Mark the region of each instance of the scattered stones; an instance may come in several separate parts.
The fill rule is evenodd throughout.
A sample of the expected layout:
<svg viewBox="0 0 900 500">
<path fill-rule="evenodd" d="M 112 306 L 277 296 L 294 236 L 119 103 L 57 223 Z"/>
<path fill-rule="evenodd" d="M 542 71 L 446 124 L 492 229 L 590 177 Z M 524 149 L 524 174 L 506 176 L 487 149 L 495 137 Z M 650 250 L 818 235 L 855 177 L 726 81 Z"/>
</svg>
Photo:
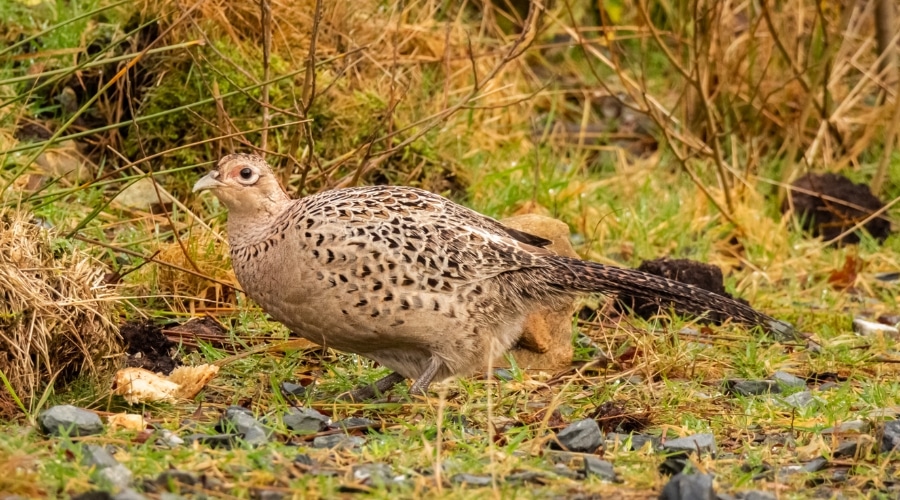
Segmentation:
<svg viewBox="0 0 900 500">
<path fill-rule="evenodd" d="M 716 495 L 713 488 L 713 480 L 711 475 L 703 474 L 688 474 L 679 473 L 672 477 L 663 489 L 660 496 L 660 500 L 716 500 Z"/>
<path fill-rule="evenodd" d="M 240 435 L 232 433 L 212 435 L 201 433 L 196 433 L 185 437 L 184 440 L 186 444 L 190 444 L 196 442 L 203 444 L 212 448 L 227 449 L 231 449 L 238 441 Z"/>
<path fill-rule="evenodd" d="M 736 380 L 732 381 L 729 381 L 730 391 L 741 396 L 753 396 L 772 393 L 779 393 L 781 389 L 776 381 L 770 380 Z"/>
<path fill-rule="evenodd" d="M 125 488 L 131 484 L 132 478 L 132 473 L 128 468 L 118 462 L 109 452 L 106 448 L 96 445 L 84 445 L 82 448 L 82 463 L 90 467 L 96 467 L 96 471 L 95 475 L 98 480 L 109 484 L 119 489 Z"/>
<path fill-rule="evenodd" d="M 596 476 L 605 481 L 616 482 L 618 481 L 613 465 L 609 462 L 592 455 L 585 455 L 583 463 L 583 472 L 585 477 Z"/>
<path fill-rule="evenodd" d="M 366 440 L 364 438 L 356 436 L 349 436 L 342 434 L 331 434 L 333 435 L 316 436 L 312 442 L 312 447 L 317 448 L 322 448 L 348 450 L 361 447 L 365 444 Z"/>
<path fill-rule="evenodd" d="M 492 480 L 491 476 L 481 475 L 475 475 L 466 473 L 454 474 L 450 479 L 451 484 L 458 485 L 464 485 L 478 487 L 490 486 L 492 484 Z"/>
<path fill-rule="evenodd" d="M 103 468 L 98 471 L 97 476 L 101 482 L 105 482 L 119 489 L 123 489 L 130 485 L 132 480 L 133 474 L 127 467 L 121 464 L 116 465 L 111 467 Z"/>
<path fill-rule="evenodd" d="M 662 446 L 664 451 L 671 452 L 678 452 L 688 454 L 695 452 L 704 453 L 710 453 L 714 455 L 716 451 L 716 444 L 714 436 L 708 433 L 703 433 L 690 436 L 688 436 L 666 441 Z"/>
<path fill-rule="evenodd" d="M 305 467 L 312 467 L 317 463 L 307 454 L 301 453 L 294 457 L 293 463 Z"/>
<path fill-rule="evenodd" d="M 895 337 L 900 336 L 900 331 L 897 327 L 880 323 L 868 321 L 860 318 L 855 318 L 852 323 L 853 327 L 853 331 L 862 336 L 874 336 L 878 335 Z"/>
<path fill-rule="evenodd" d="M 868 422 L 860 420 L 841 422 L 839 425 L 827 428 L 821 431 L 822 434 L 833 434 L 856 433 L 864 434 L 869 432 L 871 426 Z"/>
<path fill-rule="evenodd" d="M 100 419 L 95 413 L 69 405 L 58 405 L 41 412 L 38 417 L 38 423 L 44 434 L 58 436 L 64 435 L 71 436 L 84 436 L 98 434 L 103 432 L 103 425 Z"/>
<path fill-rule="evenodd" d="M 303 434 L 311 434 L 320 432 L 326 430 L 331 422 L 330 418 L 314 409 L 310 408 L 291 408 L 289 412 L 282 417 L 283 424 L 294 433 Z"/>
<path fill-rule="evenodd" d="M 805 388 L 807 384 L 805 380 L 794 375 L 783 371 L 777 371 L 772 374 L 771 378 L 781 386 L 787 388 Z"/>
<path fill-rule="evenodd" d="M 345 431 L 352 430 L 363 430 L 378 429 L 381 427 L 381 423 L 373 420 L 361 417 L 350 417 L 336 422 L 331 423 L 328 427 L 331 429 L 340 429 Z"/>
<path fill-rule="evenodd" d="M 353 478 L 358 481 L 367 486 L 386 486 L 400 482 L 406 477 L 396 475 L 389 465 L 382 463 L 372 463 L 353 466 L 352 471 Z"/>
<path fill-rule="evenodd" d="M 882 433 L 880 449 L 881 453 L 900 450 L 900 420 L 893 420 L 885 423 L 882 429 Z"/>
<path fill-rule="evenodd" d="M 607 442 L 618 443 L 625 443 L 630 437 L 631 441 L 631 450 L 636 451 L 643 449 L 647 443 L 651 443 L 651 449 L 655 451 L 660 448 L 660 440 L 658 437 L 640 434 L 624 434 L 611 432 L 606 435 Z"/>
<path fill-rule="evenodd" d="M 599 427 L 596 421 L 592 419 L 583 419 L 571 424 L 558 433 L 556 437 L 559 445 L 564 449 L 570 451 L 588 453 L 593 453 L 602 443 L 603 436 Z"/>
<path fill-rule="evenodd" d="M 246 443 L 253 445 L 263 444 L 268 442 L 271 431 L 257 420 L 255 419 L 250 411 L 242 407 L 236 406 L 231 406 L 226 409 L 221 420 L 217 426 L 217 430 L 221 432 L 225 432 L 232 429 L 239 434 Z"/>
<path fill-rule="evenodd" d="M 305 396 L 306 392 L 306 388 L 304 386 L 290 382 L 282 382 L 280 385 L 280 389 L 283 395 L 288 395 L 296 397 L 301 397 Z"/>
</svg>

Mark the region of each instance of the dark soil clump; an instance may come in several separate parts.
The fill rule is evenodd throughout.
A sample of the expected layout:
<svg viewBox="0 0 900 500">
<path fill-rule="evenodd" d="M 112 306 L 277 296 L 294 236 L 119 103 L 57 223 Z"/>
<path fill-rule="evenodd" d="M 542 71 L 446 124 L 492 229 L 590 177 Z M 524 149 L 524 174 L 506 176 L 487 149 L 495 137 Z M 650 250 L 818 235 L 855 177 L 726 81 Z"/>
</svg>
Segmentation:
<svg viewBox="0 0 900 500">
<path fill-rule="evenodd" d="M 854 183 L 843 176 L 831 173 L 818 174 L 810 173 L 794 181 L 789 197 L 782 205 L 782 213 L 786 213 L 793 206 L 795 217 L 799 218 L 805 230 L 810 232 L 813 236 L 822 236 L 825 241 L 830 241 L 882 208 L 884 204 L 871 191 L 868 185 Z M 890 222 L 883 218 L 877 217 L 864 224 L 863 228 L 879 241 L 883 241 L 891 233 Z M 841 244 L 855 244 L 861 240 L 857 231 L 840 239 Z"/>
<path fill-rule="evenodd" d="M 153 372 L 160 372 L 166 375 L 170 374 L 180 363 L 173 356 L 176 344 L 167 338 L 162 332 L 162 326 L 157 325 L 150 321 L 130 322 L 121 326 L 120 333 L 126 346 L 127 359 L 126 366 L 143 368 Z"/>
</svg>

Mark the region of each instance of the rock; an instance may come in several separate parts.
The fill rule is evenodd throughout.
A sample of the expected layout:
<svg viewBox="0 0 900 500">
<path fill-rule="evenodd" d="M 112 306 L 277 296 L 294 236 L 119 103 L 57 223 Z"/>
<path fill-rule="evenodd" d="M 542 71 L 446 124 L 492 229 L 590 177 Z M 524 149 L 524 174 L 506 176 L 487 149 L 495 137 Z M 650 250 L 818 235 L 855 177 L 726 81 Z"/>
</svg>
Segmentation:
<svg viewBox="0 0 900 500">
<path fill-rule="evenodd" d="M 38 417 L 38 423 L 41 429 L 45 434 L 59 436 L 64 435 L 73 436 L 83 436 L 99 434 L 103 432 L 103 425 L 100 419 L 95 413 L 69 405 L 58 405 L 41 412 Z"/>
<path fill-rule="evenodd" d="M 402 480 L 402 476 L 395 475 L 392 469 L 389 465 L 381 463 L 372 463 L 370 464 L 362 464 L 353 466 L 352 473 L 354 479 L 368 486 L 386 486 Z"/>
<path fill-rule="evenodd" d="M 200 433 L 196 433 L 185 437 L 184 440 L 187 445 L 196 442 L 206 445 L 212 448 L 227 449 L 231 449 L 237 442 L 240 437 L 240 435 L 232 433 L 212 435 Z"/>
<path fill-rule="evenodd" d="M 146 500 L 146 497 L 139 493 L 133 489 L 129 488 L 126 488 L 118 493 L 112 496 L 112 500 Z"/>
<path fill-rule="evenodd" d="M 332 423 L 328 427 L 331 429 L 341 429 L 345 431 L 350 430 L 362 430 L 377 429 L 381 428 L 381 423 L 370 419 L 359 417 L 351 417 Z"/>
<path fill-rule="evenodd" d="M 333 435 L 316 436 L 312 442 L 312 447 L 317 448 L 323 448 L 347 450 L 362 447 L 367 442 L 364 438 L 356 436 L 349 436 L 342 434 L 331 434 Z"/>
<path fill-rule="evenodd" d="M 858 441 L 854 440 L 844 440 L 839 442 L 836 447 L 832 451 L 832 455 L 837 458 L 844 457 L 852 457 L 855 455 L 858 448 Z"/>
<path fill-rule="evenodd" d="M 290 395 L 296 397 L 303 397 L 306 393 L 306 388 L 298 384 L 293 383 L 289 382 L 281 382 L 280 389 L 283 395 Z"/>
<path fill-rule="evenodd" d="M 509 351 L 520 369 L 555 371 L 569 366 L 572 362 L 574 350 L 572 340 L 572 316 L 575 310 L 575 300 L 557 309 L 544 308 L 536 310 L 526 317 L 521 337 L 517 345 Z M 570 231 L 568 225 L 556 219 L 536 214 L 526 214 L 507 218 L 500 221 L 507 227 L 552 241 L 545 248 L 559 255 L 576 258 L 578 257 L 569 240 Z M 494 361 L 494 367 L 508 367 L 509 364 L 504 354 Z"/>
<path fill-rule="evenodd" d="M 824 468 L 829 462 L 823 457 L 818 457 L 804 464 L 801 468 L 801 472 L 811 473 L 816 472 Z"/>
<path fill-rule="evenodd" d="M 232 429 L 238 433 L 246 443 L 253 445 L 263 444 L 268 442 L 271 431 L 257 420 L 253 417 L 252 413 L 244 408 L 236 406 L 231 406 L 225 410 L 224 414 L 217 427 L 220 432 L 225 432 Z"/>
<path fill-rule="evenodd" d="M 458 485 L 463 485 L 481 487 L 490 486 L 492 483 L 492 478 L 488 475 L 475 475 L 466 473 L 454 474 L 450 479 L 451 484 Z"/>
<path fill-rule="evenodd" d="M 592 453 L 601 445 L 603 436 L 596 421 L 592 419 L 583 419 L 571 424 L 558 433 L 556 437 L 558 444 L 566 450 L 575 452 Z"/>
<path fill-rule="evenodd" d="M 505 482 L 509 484 L 521 485 L 528 483 L 536 483 L 541 484 L 547 476 L 538 472 L 532 471 L 521 471 L 509 475 L 505 477 Z"/>
<path fill-rule="evenodd" d="M 151 482 L 154 490 L 158 489 L 161 491 L 172 491 L 173 487 L 180 485 L 191 487 L 200 484 L 200 478 L 195 474 L 190 472 L 171 469 L 161 473 Z"/>
<path fill-rule="evenodd" d="M 733 393 L 743 396 L 753 396 L 771 393 L 776 393 L 780 392 L 780 388 L 777 382 L 770 380 L 738 380 L 730 382 L 730 388 Z"/>
<path fill-rule="evenodd" d="M 82 463 L 88 467 L 95 466 L 99 469 L 119 465 L 119 463 L 110 453 L 105 447 L 90 444 L 82 446 Z"/>
<path fill-rule="evenodd" d="M 777 500 L 776 496 L 770 493 L 762 491 L 754 490 L 743 492 L 738 495 L 738 498 L 742 500 Z"/>
<path fill-rule="evenodd" d="M 880 452 L 885 453 L 900 450 L 900 420 L 893 420 L 885 423 L 882 429 L 882 432 L 880 448 Z"/>
<path fill-rule="evenodd" d="M 639 434 L 624 434 L 611 432 L 606 435 L 606 441 L 614 443 L 625 443 L 630 437 L 631 441 L 631 450 L 637 451 L 643 449 L 647 443 L 651 443 L 651 449 L 656 450 L 660 448 L 660 440 L 658 437 Z"/>
<path fill-rule="evenodd" d="M 713 480 L 711 475 L 703 474 L 692 474 L 688 475 L 680 473 L 672 477 L 664 487 L 659 498 L 662 500 L 715 500 L 716 496 L 713 487 Z"/>
<path fill-rule="evenodd" d="M 305 467 L 313 467 L 316 463 L 308 454 L 302 453 L 296 456 L 293 460 L 294 463 Z"/>
<path fill-rule="evenodd" d="M 502 381 L 511 381 L 515 379 L 514 374 L 510 370 L 503 368 L 499 368 L 494 370 L 494 376 Z"/>
<path fill-rule="evenodd" d="M 796 409 L 803 409 L 809 407 L 816 401 L 816 397 L 809 391 L 801 391 L 788 396 L 783 399 L 784 403 Z"/>
<path fill-rule="evenodd" d="M 101 482 L 105 482 L 119 489 L 127 488 L 131 483 L 133 475 L 131 471 L 125 466 L 121 464 L 118 464 L 114 466 L 101 469 L 98 471 L 97 476 Z"/>
<path fill-rule="evenodd" d="M 113 201 L 129 209 L 144 210 L 149 210 L 155 205 L 171 203 L 172 198 L 163 187 L 159 186 L 155 181 L 148 177 L 144 177 L 132 183 L 125 188 L 115 197 Z"/>
<path fill-rule="evenodd" d="M 896 337 L 900 336 L 900 331 L 897 327 L 869 321 L 858 318 L 853 319 L 853 331 L 862 336 L 874 336 L 879 335 L 883 336 Z"/>
<path fill-rule="evenodd" d="M 285 493 L 276 490 L 266 489 L 258 489 L 253 491 L 252 496 L 253 500 L 280 500 L 286 497 Z"/>
<path fill-rule="evenodd" d="M 289 412 L 282 417 L 283 424 L 294 433 L 303 434 L 311 434 L 320 432 L 326 430 L 331 422 L 330 418 L 314 409 L 310 408 L 290 408 Z"/>
<path fill-rule="evenodd" d="M 603 460 L 591 455 L 587 455 L 584 457 L 583 468 L 583 472 L 586 477 L 595 476 L 606 481 L 617 482 L 617 477 L 613 466 L 610 462 Z"/>
<path fill-rule="evenodd" d="M 162 429 L 158 431 L 158 436 L 156 441 L 157 445 L 173 448 L 184 444 L 186 442 L 173 432 L 166 429 Z"/>
<path fill-rule="evenodd" d="M 664 451 L 675 452 L 681 452 L 688 454 L 695 452 L 704 453 L 710 453 L 715 455 L 716 449 L 716 445 L 714 435 L 707 433 L 703 433 L 690 436 L 688 436 L 666 441 L 662 446 Z"/>
<path fill-rule="evenodd" d="M 832 434 L 855 433 L 864 434 L 869 432 L 871 426 L 868 422 L 860 420 L 841 422 L 839 425 L 827 428 L 821 431 L 822 434 Z"/>
<path fill-rule="evenodd" d="M 806 388 L 806 381 L 792 374 L 781 371 L 775 371 L 771 378 L 783 388 Z"/>
<path fill-rule="evenodd" d="M 556 463 L 553 468 L 553 472 L 559 476 L 568 478 L 573 479 L 578 479 L 579 473 L 573 470 L 563 463 Z"/>
</svg>

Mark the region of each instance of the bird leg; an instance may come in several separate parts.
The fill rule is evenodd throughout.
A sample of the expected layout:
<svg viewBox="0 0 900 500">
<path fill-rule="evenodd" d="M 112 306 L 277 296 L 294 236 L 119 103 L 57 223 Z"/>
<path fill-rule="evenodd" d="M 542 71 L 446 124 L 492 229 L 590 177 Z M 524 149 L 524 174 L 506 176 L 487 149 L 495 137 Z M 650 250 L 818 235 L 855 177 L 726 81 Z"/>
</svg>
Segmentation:
<svg viewBox="0 0 900 500">
<path fill-rule="evenodd" d="M 389 390 L 406 378 L 397 372 L 393 372 L 388 375 L 378 380 L 374 383 L 360 387 L 342 396 L 341 399 L 352 401 L 362 401 L 371 399 Z"/>
<path fill-rule="evenodd" d="M 409 390 L 409 395 L 426 396 L 428 388 L 442 363 L 438 356 L 432 355 L 424 372 L 418 377 Z"/>
</svg>

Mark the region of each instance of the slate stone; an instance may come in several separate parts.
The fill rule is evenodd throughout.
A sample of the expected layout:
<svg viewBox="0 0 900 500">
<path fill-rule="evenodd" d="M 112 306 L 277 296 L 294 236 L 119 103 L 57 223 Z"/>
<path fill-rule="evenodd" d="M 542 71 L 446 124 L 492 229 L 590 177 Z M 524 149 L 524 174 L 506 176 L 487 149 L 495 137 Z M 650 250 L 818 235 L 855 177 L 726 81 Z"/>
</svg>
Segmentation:
<svg viewBox="0 0 900 500">
<path fill-rule="evenodd" d="M 306 388 L 298 384 L 293 383 L 289 382 L 281 382 L 280 389 L 283 395 L 289 395 L 297 397 L 303 397 L 306 393 Z"/>
<path fill-rule="evenodd" d="M 651 449 L 656 450 L 660 448 L 660 440 L 658 437 L 641 434 L 626 434 L 610 432 L 606 436 L 607 442 L 617 443 L 625 443 L 630 437 L 631 441 L 631 450 L 635 451 L 643 449 L 647 443 L 651 443 Z"/>
<path fill-rule="evenodd" d="M 116 466 L 120 464 L 105 447 L 90 444 L 82 446 L 82 463 L 88 467 L 95 466 L 99 469 Z"/>
<path fill-rule="evenodd" d="M 749 490 L 751 491 L 742 492 L 737 496 L 741 500 L 776 500 L 777 498 L 775 495 L 768 492 L 755 490 Z"/>
<path fill-rule="evenodd" d="M 382 463 L 370 463 L 368 464 L 361 464 L 353 466 L 352 473 L 354 479 L 368 486 L 386 486 L 395 483 L 398 477 L 389 465 Z"/>
<path fill-rule="evenodd" d="M 303 434 L 314 434 L 326 430 L 331 422 L 330 418 L 314 409 L 310 408 L 291 408 L 282 418 L 284 425 L 294 433 Z"/>
<path fill-rule="evenodd" d="M 553 472 L 558 475 L 564 477 L 572 479 L 576 479 L 579 477 L 579 473 L 573 470 L 563 463 L 556 463 L 553 468 Z"/>
<path fill-rule="evenodd" d="M 839 442 L 832 452 L 832 455 L 837 458 L 838 457 L 850 457 L 855 456 L 858 446 L 858 441 L 854 440 L 846 440 Z"/>
<path fill-rule="evenodd" d="M 509 475 L 505 477 L 505 482 L 509 484 L 520 485 L 528 483 L 542 483 L 547 476 L 538 472 L 532 471 L 521 471 Z"/>
<path fill-rule="evenodd" d="M 458 485 L 465 485 L 479 487 L 491 486 L 492 482 L 492 478 L 488 475 L 475 475 L 466 473 L 454 474 L 450 479 L 451 484 Z"/>
<path fill-rule="evenodd" d="M 250 411 L 242 407 L 232 406 L 226 409 L 221 420 L 217 426 L 217 430 L 221 432 L 226 432 L 232 430 L 239 434 L 246 443 L 253 445 L 263 444 L 268 442 L 271 430 L 255 419 Z"/>
<path fill-rule="evenodd" d="M 716 497 L 713 487 L 713 479 L 711 475 L 703 474 L 692 474 L 688 475 L 680 473 L 672 477 L 664 487 L 660 495 L 660 500 L 714 500 Z"/>
<path fill-rule="evenodd" d="M 361 430 L 378 429 L 381 427 L 381 423 L 370 419 L 359 417 L 351 417 L 331 423 L 328 427 L 331 429 L 354 430 Z"/>
<path fill-rule="evenodd" d="M 797 409 L 803 409 L 812 405 L 816 400 L 816 399 L 809 390 L 795 393 L 785 397 L 783 400 L 787 405 Z"/>
<path fill-rule="evenodd" d="M 186 442 L 172 431 L 166 429 L 162 429 L 157 432 L 156 444 L 162 446 L 173 448 L 184 444 Z"/>
<path fill-rule="evenodd" d="M 109 492 L 105 491 L 98 491 L 91 491 L 79 494 L 72 497 L 71 496 L 71 500 L 111 500 L 112 496 Z M 8 498 L 0 497 L 5 499 L 3 500 L 9 500 Z M 21 497 L 15 497 L 18 498 L 23 498 Z"/>
<path fill-rule="evenodd" d="M 806 388 L 806 382 L 805 380 L 787 372 L 777 371 L 772 374 L 771 378 L 783 387 L 792 388 Z"/>
<path fill-rule="evenodd" d="M 592 419 L 583 419 L 571 424 L 558 433 L 556 437 L 559 444 L 565 449 L 569 451 L 588 453 L 593 453 L 602 443 L 603 435 L 596 421 Z"/>
<path fill-rule="evenodd" d="M 146 497 L 133 489 L 129 488 L 126 488 L 118 493 L 112 496 L 112 500 L 146 500 Z"/>
<path fill-rule="evenodd" d="M 779 393 L 781 389 L 776 381 L 772 380 L 738 380 L 736 381 L 732 381 L 730 389 L 733 393 L 745 396 L 753 396 L 774 393 Z"/>
<path fill-rule="evenodd" d="M 317 463 L 307 454 L 301 453 L 294 457 L 293 463 L 306 467 L 312 467 Z"/>
<path fill-rule="evenodd" d="M 281 500 L 286 497 L 285 493 L 276 490 L 264 489 L 260 489 L 252 491 L 252 498 L 255 500 Z"/>
<path fill-rule="evenodd" d="M 595 476 L 606 481 L 617 482 L 617 477 L 612 463 L 591 455 L 585 455 L 583 463 L 583 472 L 586 477 Z"/>
<path fill-rule="evenodd" d="M 211 435 L 202 433 L 196 433 L 185 437 L 184 439 L 185 443 L 189 445 L 195 441 L 212 448 L 223 449 L 231 449 L 238 442 L 240 435 L 232 433 Z"/>
<path fill-rule="evenodd" d="M 681 452 L 687 454 L 695 452 L 716 454 L 716 444 L 714 436 L 708 433 L 702 433 L 694 435 L 678 438 L 666 441 L 662 446 L 664 451 L 671 452 Z"/>
<path fill-rule="evenodd" d="M 100 480 L 100 481 L 108 483 L 119 489 L 123 489 L 127 487 L 131 484 L 133 476 L 132 472 L 125 466 L 121 464 L 116 464 L 115 466 L 103 468 L 97 472 L 97 476 Z"/>
<path fill-rule="evenodd" d="M 804 464 L 801 468 L 801 472 L 811 473 L 816 472 L 823 469 L 829 462 L 823 457 L 818 457 Z"/>
<path fill-rule="evenodd" d="M 882 429 L 882 435 L 880 447 L 880 451 L 882 453 L 900 450 L 900 420 L 893 420 L 885 423 Z"/>
<path fill-rule="evenodd" d="M 85 436 L 103 433 L 103 425 L 100 419 L 95 413 L 70 405 L 58 405 L 41 412 L 38 417 L 38 424 L 44 434 L 58 436 L 64 435 L 73 436 Z"/>
<path fill-rule="evenodd" d="M 312 440 L 312 447 L 317 448 L 326 448 L 330 449 L 334 448 L 347 450 L 360 447 L 364 445 L 366 441 L 364 438 L 356 436 L 349 436 L 342 434 L 334 434 L 330 435 L 318 436 Z"/>
<path fill-rule="evenodd" d="M 821 431 L 822 434 L 860 433 L 861 434 L 868 433 L 871 427 L 870 423 L 860 420 L 855 420 L 841 423 L 837 426 L 827 428 Z"/>
</svg>

